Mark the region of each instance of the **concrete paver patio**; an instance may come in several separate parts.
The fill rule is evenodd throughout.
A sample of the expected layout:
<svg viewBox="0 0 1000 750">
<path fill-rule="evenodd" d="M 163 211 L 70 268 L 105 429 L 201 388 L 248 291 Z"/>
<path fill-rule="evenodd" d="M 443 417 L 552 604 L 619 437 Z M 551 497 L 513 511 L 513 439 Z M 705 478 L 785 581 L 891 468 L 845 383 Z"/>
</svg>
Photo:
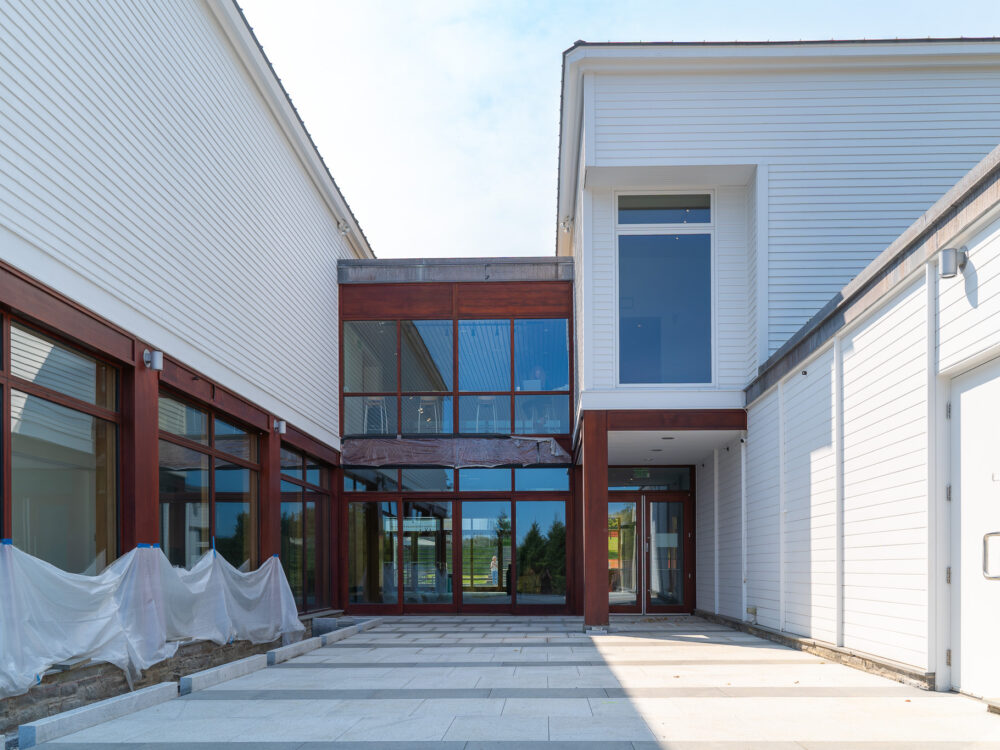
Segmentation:
<svg viewBox="0 0 1000 750">
<path fill-rule="evenodd" d="M 613 619 L 611 635 L 584 636 L 580 618 L 544 617 L 388 617 L 381 626 L 290 661 L 45 744 L 59 750 L 164 750 L 236 746 L 241 750 L 318 750 L 325 748 L 496 750 L 653 750 L 851 749 L 872 750 L 903 748 L 1000 750 L 1000 716 L 987 713 L 983 703 L 958 695 L 925 692 L 691 617 Z"/>
</svg>

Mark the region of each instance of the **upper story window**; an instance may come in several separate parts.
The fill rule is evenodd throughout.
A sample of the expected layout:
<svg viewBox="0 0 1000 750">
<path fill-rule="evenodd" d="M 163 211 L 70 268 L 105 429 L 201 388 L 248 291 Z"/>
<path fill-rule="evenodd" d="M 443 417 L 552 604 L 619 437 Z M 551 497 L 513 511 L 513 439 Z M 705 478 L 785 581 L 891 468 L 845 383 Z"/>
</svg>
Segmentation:
<svg viewBox="0 0 1000 750">
<path fill-rule="evenodd" d="M 648 224 L 711 224 L 711 196 L 707 194 L 682 195 L 674 194 L 660 195 L 623 195 L 618 197 L 618 224 L 623 225 Z"/>
<path fill-rule="evenodd" d="M 384 435 L 487 434 L 562 435 L 570 433 L 569 321 L 565 318 L 542 319 L 499 319 L 368 321 L 344 322 L 343 376 L 344 381 L 344 435 Z"/>
<path fill-rule="evenodd" d="M 684 384 L 709 384 L 713 382 L 713 316 L 712 301 L 713 249 L 711 195 L 622 195 L 618 197 L 618 355 L 619 383 L 629 385 Z"/>
</svg>

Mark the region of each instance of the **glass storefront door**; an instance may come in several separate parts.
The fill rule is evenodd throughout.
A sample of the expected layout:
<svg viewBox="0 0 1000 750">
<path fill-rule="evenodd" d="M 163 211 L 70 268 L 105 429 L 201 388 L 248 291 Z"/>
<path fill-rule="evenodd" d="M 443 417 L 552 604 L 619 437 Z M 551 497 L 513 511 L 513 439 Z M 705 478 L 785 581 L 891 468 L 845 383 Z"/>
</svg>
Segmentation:
<svg viewBox="0 0 1000 750">
<path fill-rule="evenodd" d="M 402 534 L 403 584 L 403 601 L 405 605 L 413 604 L 450 605 L 453 599 L 452 518 L 452 501 L 413 500 L 403 502 Z"/>
<path fill-rule="evenodd" d="M 610 611 L 622 613 L 659 612 L 690 612 L 694 604 L 693 550 L 693 499 L 690 492 L 610 492 L 608 510 L 608 591 Z"/>
</svg>

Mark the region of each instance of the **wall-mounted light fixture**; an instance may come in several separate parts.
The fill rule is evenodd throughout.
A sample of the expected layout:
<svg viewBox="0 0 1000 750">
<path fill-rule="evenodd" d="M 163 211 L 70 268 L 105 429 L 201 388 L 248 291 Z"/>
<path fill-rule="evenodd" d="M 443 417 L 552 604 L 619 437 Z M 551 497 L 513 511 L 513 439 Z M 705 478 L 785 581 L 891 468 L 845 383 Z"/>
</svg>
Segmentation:
<svg viewBox="0 0 1000 750">
<path fill-rule="evenodd" d="M 146 349 L 143 353 L 143 360 L 146 367 L 154 371 L 158 372 L 163 370 L 163 352 L 158 350 L 152 350 Z"/>
<path fill-rule="evenodd" d="M 560 221 L 560 227 L 563 232 L 568 234 L 572 227 L 573 221 L 571 217 L 567 216 Z"/>
<path fill-rule="evenodd" d="M 277 434 L 282 435 L 286 434 L 287 428 L 287 424 L 285 420 L 277 419 L 273 422 L 274 426 L 274 432 Z"/>
<path fill-rule="evenodd" d="M 966 247 L 956 248 L 945 248 L 940 251 L 940 274 L 941 278 L 951 278 L 956 276 L 960 270 L 964 269 L 967 263 L 968 257 L 968 253 Z"/>
<path fill-rule="evenodd" d="M 351 229 L 348 223 L 344 221 L 338 221 L 337 224 L 338 229 L 341 235 L 345 235 L 345 236 L 351 232 Z"/>
</svg>

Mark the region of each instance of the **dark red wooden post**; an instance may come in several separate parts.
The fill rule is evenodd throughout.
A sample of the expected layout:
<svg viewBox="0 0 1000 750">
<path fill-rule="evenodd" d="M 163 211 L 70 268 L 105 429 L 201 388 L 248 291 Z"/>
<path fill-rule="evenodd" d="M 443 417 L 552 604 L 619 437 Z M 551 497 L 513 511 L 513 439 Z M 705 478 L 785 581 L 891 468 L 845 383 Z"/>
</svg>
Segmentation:
<svg viewBox="0 0 1000 750">
<path fill-rule="evenodd" d="M 260 484 L 259 512 L 260 524 L 260 542 L 261 562 L 275 554 L 280 554 L 280 509 L 281 497 L 280 458 L 281 436 L 274 431 L 273 418 L 268 418 L 269 428 L 262 437 L 260 462 L 262 474 Z"/>
<path fill-rule="evenodd" d="M 590 627 L 604 627 L 609 621 L 608 578 L 608 538 L 607 534 L 608 500 L 608 458 L 607 413 L 603 411 L 583 411 L 582 426 L 583 460 L 582 481 L 583 501 L 584 577 L 584 623 Z"/>
<path fill-rule="evenodd" d="M 159 373 L 148 368 L 143 362 L 143 351 L 152 348 L 136 341 L 132 365 L 123 367 L 121 392 L 122 436 L 121 486 L 122 490 L 121 526 L 122 530 L 122 554 L 140 543 L 152 544 L 160 542 L 159 513 L 158 428 Z"/>
</svg>

